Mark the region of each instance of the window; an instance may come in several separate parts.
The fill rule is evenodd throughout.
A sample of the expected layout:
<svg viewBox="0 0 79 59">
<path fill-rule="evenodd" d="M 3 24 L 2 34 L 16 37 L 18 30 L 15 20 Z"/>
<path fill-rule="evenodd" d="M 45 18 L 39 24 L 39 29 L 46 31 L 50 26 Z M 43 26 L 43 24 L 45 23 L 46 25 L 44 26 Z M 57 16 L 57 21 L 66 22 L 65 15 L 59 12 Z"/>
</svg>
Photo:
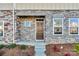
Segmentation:
<svg viewBox="0 0 79 59">
<path fill-rule="evenodd" d="M 53 26 L 54 34 L 63 34 L 62 30 L 63 28 L 63 18 L 54 18 L 53 21 Z"/>
<path fill-rule="evenodd" d="M 69 33 L 72 34 L 78 34 L 78 18 L 69 18 Z"/>
<path fill-rule="evenodd" d="M 30 21 L 24 21 L 23 23 L 24 27 L 31 27 L 32 26 L 32 22 Z"/>
<path fill-rule="evenodd" d="M 0 22 L 0 37 L 3 36 L 4 26 L 3 22 Z"/>
</svg>

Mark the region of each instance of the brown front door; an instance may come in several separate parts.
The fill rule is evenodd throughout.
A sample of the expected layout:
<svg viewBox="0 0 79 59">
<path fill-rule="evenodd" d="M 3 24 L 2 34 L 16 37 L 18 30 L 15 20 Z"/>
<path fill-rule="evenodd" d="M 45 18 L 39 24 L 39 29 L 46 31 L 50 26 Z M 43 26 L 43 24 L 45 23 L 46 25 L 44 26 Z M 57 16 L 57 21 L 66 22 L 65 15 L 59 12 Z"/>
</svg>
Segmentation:
<svg viewBox="0 0 79 59">
<path fill-rule="evenodd" d="M 40 19 L 36 19 L 36 40 L 43 40 L 44 38 L 44 19 L 38 18 Z"/>
</svg>

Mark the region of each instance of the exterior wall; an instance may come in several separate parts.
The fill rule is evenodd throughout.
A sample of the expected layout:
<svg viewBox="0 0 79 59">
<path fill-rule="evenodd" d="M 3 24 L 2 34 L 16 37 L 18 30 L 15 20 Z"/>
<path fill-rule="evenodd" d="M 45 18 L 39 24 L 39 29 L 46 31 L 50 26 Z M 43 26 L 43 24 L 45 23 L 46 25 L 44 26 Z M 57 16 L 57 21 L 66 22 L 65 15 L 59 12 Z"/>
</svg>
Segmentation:
<svg viewBox="0 0 79 59">
<path fill-rule="evenodd" d="M 12 43 L 13 41 L 13 11 L 11 10 L 0 10 L 0 21 L 4 21 L 4 34 L 3 32 L 4 36 L 2 37 L 0 37 L 0 42 L 3 43 Z"/>
<path fill-rule="evenodd" d="M 22 42 L 26 41 L 26 42 L 30 41 L 34 41 L 35 39 L 35 21 L 33 17 L 33 19 L 29 17 L 26 19 L 27 20 L 32 21 L 32 24 L 31 28 L 29 28 L 23 27 L 23 22 L 21 22 L 15 21 L 16 25 L 15 25 L 16 27 L 15 32 L 16 30 L 15 37 L 15 42 L 20 42 L 24 41 Z M 21 18 L 23 19 L 25 18 Z M 18 19 L 19 19 L 19 18 L 18 17 Z M 17 20 L 17 19 L 16 18 L 16 20 Z M 32 19 L 33 20 L 31 20 L 31 19 Z M 24 20 L 24 21 L 25 21 L 25 20 Z"/>
<path fill-rule="evenodd" d="M 44 29 L 45 27 L 45 33 L 44 31 L 45 37 L 45 42 L 48 43 L 54 43 L 52 44 L 59 43 L 75 43 L 79 42 L 79 35 L 69 35 L 68 29 L 66 29 L 64 28 L 64 34 L 62 35 L 53 35 L 53 18 L 57 17 L 64 18 L 64 26 L 66 25 L 67 26 L 69 25 L 68 18 L 75 17 L 79 18 L 79 9 L 78 11 L 79 7 L 79 4 L 75 3 L 77 4 L 66 4 L 68 3 L 64 4 L 60 3 L 62 4 L 49 4 L 51 3 L 47 4 L 37 4 L 39 3 L 35 4 L 29 4 L 31 3 L 25 4 L 15 4 L 15 7 L 13 7 L 13 4 L 9 4 L 8 2 L 8 4 L 4 3 L 5 4 L 0 4 L 0 21 L 4 21 L 4 37 L 0 37 L 0 42 L 3 43 L 13 43 L 14 38 L 13 40 L 14 37 L 15 37 L 15 42 L 28 41 L 35 41 L 35 36 L 36 38 L 35 31 L 35 21 L 33 21 L 31 30 L 27 28 L 23 30 L 18 31 L 18 29 L 16 27 L 19 25 L 23 25 L 19 23 L 15 20 L 17 20 L 17 16 L 24 16 L 22 15 L 27 16 L 45 16 L 45 25 Z M 16 24 L 15 25 L 15 33 L 14 35 L 16 36 L 13 37 L 13 28 L 14 28 L 13 24 Z M 15 10 L 14 16 L 15 22 L 13 23 L 13 10 Z M 28 29 L 27 31 L 26 33 L 26 29 Z M 25 35 L 29 34 L 28 35 L 28 36 Z"/>
<path fill-rule="evenodd" d="M 37 16 L 44 15 L 45 17 L 45 42 L 48 43 L 58 44 L 59 43 L 75 43 L 79 42 L 79 40 L 77 38 L 79 35 L 69 35 L 68 29 L 65 29 L 64 27 L 64 34 L 62 35 L 53 35 L 53 18 L 57 17 L 56 18 L 58 17 L 63 18 L 64 18 L 64 26 L 67 24 L 68 27 L 68 18 L 75 17 L 79 17 L 79 11 L 77 10 L 51 10 L 45 11 L 47 10 L 16 10 L 15 13 L 15 17 L 17 20 L 17 16 L 24 16 L 22 15 L 27 16 Z M 29 40 L 34 41 L 35 41 L 35 28 L 35 24 L 33 25 L 34 27 L 31 29 L 34 30 L 27 33 L 31 34 L 31 36 L 28 37 L 27 35 L 27 39 L 29 39 L 29 37 L 32 38 Z M 25 38 L 21 36 L 20 37 L 16 35 L 14 35 L 18 37 L 14 38 L 17 40 L 15 41 L 21 40 L 21 37 L 23 39 Z M 18 34 L 19 32 L 15 32 L 15 34 Z M 22 31 L 24 30 L 21 30 L 20 32 L 23 33 Z M 18 23 L 16 21 L 15 19 L 15 23 Z M 18 24 L 20 25 L 19 22 Z M 17 29 L 16 28 L 16 30 L 17 30 Z M 26 31 L 24 31 L 24 32 L 25 32 Z M 17 39 L 18 38 L 20 39 Z M 25 41 L 26 40 L 24 40 L 24 41 Z"/>
</svg>

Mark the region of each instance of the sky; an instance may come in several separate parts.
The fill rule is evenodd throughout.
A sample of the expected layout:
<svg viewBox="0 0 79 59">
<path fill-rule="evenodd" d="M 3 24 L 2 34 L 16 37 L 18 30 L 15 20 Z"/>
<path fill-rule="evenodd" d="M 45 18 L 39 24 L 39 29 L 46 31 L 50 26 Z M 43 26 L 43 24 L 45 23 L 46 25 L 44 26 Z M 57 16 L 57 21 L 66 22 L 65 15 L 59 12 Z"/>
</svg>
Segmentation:
<svg viewBox="0 0 79 59">
<path fill-rule="evenodd" d="M 70 18 L 70 22 L 73 22 L 78 23 L 78 18 Z"/>
</svg>

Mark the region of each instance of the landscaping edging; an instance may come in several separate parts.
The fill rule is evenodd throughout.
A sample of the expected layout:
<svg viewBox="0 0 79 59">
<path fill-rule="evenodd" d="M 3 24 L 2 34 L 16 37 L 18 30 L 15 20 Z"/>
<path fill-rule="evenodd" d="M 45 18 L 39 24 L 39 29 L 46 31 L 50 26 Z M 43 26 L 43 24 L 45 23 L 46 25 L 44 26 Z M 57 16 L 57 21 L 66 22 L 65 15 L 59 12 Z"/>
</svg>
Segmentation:
<svg viewBox="0 0 79 59">
<path fill-rule="evenodd" d="M 74 50 L 75 46 L 74 43 L 70 44 L 69 43 L 67 44 L 50 44 L 46 45 L 46 51 L 45 52 L 47 56 L 79 56 L 79 53 L 75 52 Z"/>
<path fill-rule="evenodd" d="M 16 45 L 16 47 L 11 48 L 13 47 L 6 47 L 6 46 L 0 49 L 0 56 L 34 56 L 35 55 L 34 46 L 28 45 Z"/>
</svg>

